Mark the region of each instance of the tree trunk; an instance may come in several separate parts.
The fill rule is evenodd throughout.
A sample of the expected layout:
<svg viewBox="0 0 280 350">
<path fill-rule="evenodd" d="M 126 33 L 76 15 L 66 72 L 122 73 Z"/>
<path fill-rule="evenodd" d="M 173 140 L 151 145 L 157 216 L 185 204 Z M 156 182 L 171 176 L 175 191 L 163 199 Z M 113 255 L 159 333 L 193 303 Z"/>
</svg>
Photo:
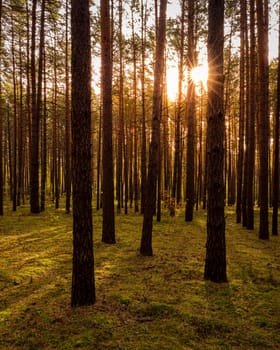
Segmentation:
<svg viewBox="0 0 280 350">
<path fill-rule="evenodd" d="M 187 157 L 186 164 L 187 162 L 186 196 L 186 200 L 185 221 L 193 221 L 193 211 L 195 199 L 195 185 L 194 181 L 195 161 L 194 155 L 195 149 L 195 89 L 193 80 L 191 78 L 191 71 L 195 65 L 195 53 L 194 30 L 194 0 L 189 0 L 188 3 L 188 55 L 187 59 L 188 71 L 188 80 L 187 103 L 187 131 L 188 129 L 187 138 Z"/>
<path fill-rule="evenodd" d="M 259 99 L 259 109 L 260 113 L 259 118 L 259 160 L 260 164 L 259 185 L 259 195 L 260 215 L 259 238 L 262 239 L 269 239 L 268 212 L 268 185 L 269 153 L 269 100 L 268 102 L 269 93 L 268 63 L 268 5 L 267 0 L 257 0 L 257 6 L 258 48 L 259 83 L 260 94 Z"/>
<path fill-rule="evenodd" d="M 95 302 L 94 264 L 93 249 L 92 201 L 92 170 L 91 147 L 91 64 L 90 35 L 89 6 L 89 0 L 71 0 L 72 7 L 71 11 L 72 37 L 72 132 L 73 138 L 72 157 L 73 165 L 72 169 L 73 189 L 73 254 L 72 277 L 72 286 L 71 305 L 76 306 L 89 305 Z"/>
<path fill-rule="evenodd" d="M 111 32 L 110 9 L 109 0 L 101 0 L 101 61 L 102 69 L 101 73 L 103 106 L 102 110 L 103 116 L 102 161 L 103 173 L 103 201 L 102 199 L 103 211 L 102 242 L 110 244 L 115 243 L 115 223 L 114 204 L 113 163 L 112 127 L 112 41 Z"/>
<path fill-rule="evenodd" d="M 42 133 L 41 152 L 41 201 L 40 205 L 41 211 L 45 211 L 46 191 L 47 167 L 47 87 L 46 66 L 46 56 L 44 51 L 43 65 L 44 67 L 43 72 L 44 70 L 44 78 L 43 101 L 42 122 L 42 128 L 41 135 Z"/>
<path fill-rule="evenodd" d="M 254 228 L 254 183 L 255 161 L 255 97 L 256 93 L 255 89 L 256 81 L 255 73 L 256 69 L 256 56 L 255 49 L 256 51 L 255 38 L 255 1 L 250 1 L 250 60 L 249 64 L 250 68 L 249 95 L 249 110 L 248 133 L 248 151 L 247 174 L 248 179 L 247 192 L 247 228 L 253 230 Z"/>
<path fill-rule="evenodd" d="M 123 87 L 124 81 L 123 58 L 123 44 L 122 35 L 123 37 L 122 28 L 122 17 L 123 13 L 122 6 L 122 0 L 119 0 L 119 33 L 118 37 L 119 43 L 119 103 L 118 124 L 117 149 L 116 172 L 116 186 L 117 208 L 117 212 L 120 213 L 123 201 L 123 166 L 124 144 L 124 110 Z"/>
<path fill-rule="evenodd" d="M 274 134 L 274 147 L 273 168 L 273 204 L 272 227 L 272 235 L 278 235 L 278 218 L 279 196 L 279 133 L 280 111 L 280 5 L 279 7 L 279 22 L 278 41 L 279 39 L 278 46 L 278 59 L 277 82 L 277 88 L 276 106 L 275 111 Z"/>
<path fill-rule="evenodd" d="M 65 41 L 65 99 L 65 179 L 66 201 L 66 213 L 70 213 L 71 197 L 71 130 L 70 123 L 71 125 L 70 114 L 70 99 L 69 92 L 70 88 L 69 73 L 69 54 L 68 31 L 69 27 L 68 22 L 68 0 L 66 0 L 66 20 L 65 31 L 66 29 L 65 36 L 66 34 Z"/>
<path fill-rule="evenodd" d="M 36 70 L 35 53 L 36 47 L 35 43 L 36 35 L 36 14 L 37 0 L 33 0 L 32 11 L 32 20 L 31 43 L 31 78 L 32 100 L 32 111 L 31 134 L 31 140 L 30 144 L 31 148 L 30 173 L 30 199 L 31 213 L 40 213 L 39 198 L 39 141 L 40 119 L 40 114 L 38 113 L 40 110 L 37 105 L 38 100 L 36 93 Z"/>
<path fill-rule="evenodd" d="M 156 40 L 156 55 L 154 77 L 153 102 L 152 125 L 152 135 L 149 153 L 149 159 L 148 174 L 145 198 L 144 218 L 143 222 L 140 252 L 142 256 L 149 256 L 153 255 L 152 244 L 152 238 L 153 216 L 155 206 L 156 194 L 156 183 L 158 175 L 159 165 L 159 153 L 160 131 L 161 110 L 162 94 L 162 81 L 164 69 L 164 56 L 165 46 L 166 24 L 166 14 L 167 0 L 160 0 L 160 14 Z"/>
<path fill-rule="evenodd" d="M 245 73 L 245 18 L 244 14 L 245 4 L 245 0 L 240 0 L 241 16 L 241 23 L 240 46 L 240 94 L 239 103 L 240 107 L 239 116 L 239 137 L 238 150 L 237 173 L 237 187 L 236 210 L 236 222 L 241 224 L 242 210 L 242 187 L 243 183 L 244 155 L 244 130 L 245 108 L 245 81 L 244 77 Z"/>
<path fill-rule="evenodd" d="M 207 232 L 206 255 L 204 278 L 216 282 L 227 282 L 226 269 L 226 254 L 225 231 L 225 219 L 224 215 L 225 189 L 224 178 L 223 174 L 224 168 L 224 133 L 225 129 L 223 105 L 223 58 L 224 36 L 224 0 L 209 0 L 208 11 L 209 20 L 208 25 L 208 94 L 207 117 L 207 153 L 208 157 L 207 168 L 207 188 L 208 192 L 207 213 Z"/>
<path fill-rule="evenodd" d="M 14 22 L 14 18 L 13 15 L 11 19 L 12 23 L 12 41 L 11 45 L 12 55 L 12 64 L 13 86 L 13 111 L 14 115 L 13 134 L 13 165 L 12 170 L 13 168 L 12 179 L 12 205 L 13 211 L 16 211 L 17 203 L 17 157 L 18 141 L 17 143 L 18 137 L 18 127 L 17 104 L 17 90 L 16 75 L 15 52 L 15 43 Z"/>
<path fill-rule="evenodd" d="M 22 42 L 20 37 L 19 40 L 19 47 L 20 45 L 19 54 L 19 67 L 20 65 L 19 72 L 19 80 L 20 78 L 19 87 L 19 102 L 18 125 L 18 175 L 17 182 L 18 180 L 17 189 L 17 205 L 18 207 L 21 203 L 21 199 L 23 199 L 23 190 L 24 168 L 24 162 L 23 164 L 24 158 L 24 138 L 23 125 L 24 121 L 23 104 L 23 83 L 22 50 Z"/>
<path fill-rule="evenodd" d="M 2 119 L 3 121 L 2 102 L 2 73 L 1 75 L 2 59 L 2 0 L 0 0 L 0 216 L 3 216 L 4 212 L 3 203 L 3 190 L 4 186 L 3 179 L 3 131 L 3 124 Z"/>
<path fill-rule="evenodd" d="M 145 213 L 144 212 L 145 195 L 146 187 L 147 169 L 146 171 L 147 166 L 146 151 L 147 153 L 146 146 L 146 119 L 145 96 L 145 59 L 146 37 L 146 5 L 143 4 L 143 0 L 141 0 L 141 108 L 142 112 L 141 123 L 141 214 Z"/>
<path fill-rule="evenodd" d="M 139 212 L 139 207 L 138 200 L 139 202 L 138 185 L 138 141 L 137 118 L 137 63 L 137 51 L 135 37 L 134 25 L 133 6 L 132 9 L 132 35 L 133 57 L 133 183 L 134 205 L 134 209 L 135 213 Z"/>
</svg>

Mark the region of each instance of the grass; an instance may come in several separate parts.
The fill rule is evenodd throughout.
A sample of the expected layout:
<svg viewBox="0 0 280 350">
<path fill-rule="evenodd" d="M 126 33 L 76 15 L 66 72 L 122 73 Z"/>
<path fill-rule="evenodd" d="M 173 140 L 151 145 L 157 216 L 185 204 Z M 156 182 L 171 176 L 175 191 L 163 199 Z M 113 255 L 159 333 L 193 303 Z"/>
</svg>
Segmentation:
<svg viewBox="0 0 280 350">
<path fill-rule="evenodd" d="M 54 210 L 51 203 L 44 214 L 30 216 L 28 206 L 19 208 L 14 214 L 9 208 L 0 220 L 0 349 L 62 349 L 79 349 L 160 350 L 213 349 L 280 349 L 280 245 L 278 236 L 266 241 L 258 240 L 257 231 L 248 231 L 236 224 L 233 209 L 227 209 L 227 251 L 229 283 L 217 284 L 203 280 L 206 233 L 205 228 L 205 211 L 196 211 L 193 223 L 185 223 L 183 213 L 178 211 L 176 217 L 163 216 L 161 223 L 155 223 L 153 239 L 154 257 L 141 257 L 138 252 L 141 231 L 142 217 L 136 214 L 116 215 L 116 230 L 117 244 L 109 246 L 101 243 L 101 212 L 94 212 L 94 232 L 95 268 L 97 303 L 92 307 L 70 308 L 72 235 L 72 218 L 61 209 Z"/>
</svg>

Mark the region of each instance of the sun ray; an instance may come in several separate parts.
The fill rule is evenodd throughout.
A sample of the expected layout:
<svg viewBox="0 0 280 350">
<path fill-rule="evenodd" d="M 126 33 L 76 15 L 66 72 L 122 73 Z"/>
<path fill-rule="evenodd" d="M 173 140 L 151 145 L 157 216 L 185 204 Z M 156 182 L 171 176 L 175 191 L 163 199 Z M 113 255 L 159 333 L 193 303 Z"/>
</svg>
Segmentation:
<svg viewBox="0 0 280 350">
<path fill-rule="evenodd" d="M 202 64 L 204 65 L 200 65 L 193 68 L 191 72 L 191 77 L 197 87 L 199 88 L 203 87 L 204 90 L 207 91 L 208 70 L 208 65 L 206 64 Z"/>
</svg>

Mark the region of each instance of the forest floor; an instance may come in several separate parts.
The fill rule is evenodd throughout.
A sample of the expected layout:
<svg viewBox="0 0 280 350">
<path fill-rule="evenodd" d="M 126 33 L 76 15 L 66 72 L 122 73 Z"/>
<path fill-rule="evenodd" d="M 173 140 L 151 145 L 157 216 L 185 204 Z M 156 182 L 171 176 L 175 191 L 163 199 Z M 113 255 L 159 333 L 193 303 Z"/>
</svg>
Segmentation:
<svg viewBox="0 0 280 350">
<path fill-rule="evenodd" d="M 154 224 L 153 257 L 141 257 L 138 252 L 141 233 L 142 217 L 138 214 L 116 215 L 116 245 L 101 244 L 101 211 L 94 213 L 94 247 L 97 302 L 92 307 L 70 308 L 72 245 L 72 218 L 61 209 L 55 210 L 50 203 L 45 213 L 30 216 L 28 206 L 19 208 L 15 213 L 8 207 L 0 220 L 0 350 L 15 349 L 77 349 L 162 350 L 207 349 L 280 349 L 280 237 L 272 237 L 267 241 L 258 240 L 257 230 L 248 231 L 235 223 L 234 208 L 226 208 L 226 224 L 228 283 L 218 284 L 203 280 L 206 233 L 206 213 L 202 210 L 195 211 L 193 223 L 184 223 L 183 209 L 177 210 L 176 217 L 162 216 L 162 222 Z"/>
</svg>

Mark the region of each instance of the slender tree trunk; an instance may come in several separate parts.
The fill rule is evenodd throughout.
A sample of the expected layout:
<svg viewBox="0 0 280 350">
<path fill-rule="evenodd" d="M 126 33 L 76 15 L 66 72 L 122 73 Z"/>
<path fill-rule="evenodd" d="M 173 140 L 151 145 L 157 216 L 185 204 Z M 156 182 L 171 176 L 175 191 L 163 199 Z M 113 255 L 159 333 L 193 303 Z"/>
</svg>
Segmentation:
<svg viewBox="0 0 280 350">
<path fill-rule="evenodd" d="M 160 0 L 160 14 L 156 42 L 156 55 L 154 77 L 153 104 L 152 123 L 152 135 L 149 153 L 149 159 L 148 174 L 145 198 L 144 218 L 143 223 L 140 251 L 141 255 L 148 256 L 153 255 L 152 244 L 153 213 L 154 212 L 156 196 L 156 183 L 158 175 L 159 165 L 159 154 L 160 132 L 161 109 L 162 97 L 162 81 L 164 69 L 164 56 L 165 46 L 166 24 L 166 14 L 167 0 Z"/>
<path fill-rule="evenodd" d="M 141 108 L 142 112 L 141 125 L 141 214 L 145 213 L 144 212 L 145 195 L 146 187 L 147 169 L 146 171 L 147 166 L 147 162 L 146 155 L 147 157 L 146 142 L 146 119 L 145 96 L 145 64 L 146 32 L 146 3 L 144 6 L 143 0 L 141 0 Z"/>
<path fill-rule="evenodd" d="M 73 254 L 72 277 L 72 286 L 71 305 L 76 306 L 89 305 L 95 302 L 94 262 L 93 249 L 92 199 L 92 163 L 91 154 L 92 150 L 91 145 L 91 64 L 90 31 L 89 0 L 71 0 L 72 48 L 72 131 L 73 141 L 72 153 L 73 205 Z"/>
<path fill-rule="evenodd" d="M 39 100 L 36 94 L 36 64 L 35 59 L 36 41 L 35 43 L 36 35 L 36 14 L 37 0 L 33 0 L 32 11 L 32 20 L 31 43 L 31 78 L 32 100 L 32 111 L 31 134 L 31 140 L 30 144 L 31 148 L 30 173 L 30 199 L 31 213 L 40 213 L 39 198 L 39 141 L 40 119 L 40 113 L 39 115 L 40 108 L 37 104 Z"/>
<path fill-rule="evenodd" d="M 103 117 L 103 138 L 102 149 L 103 185 L 103 217 L 102 242 L 111 244 L 115 242 L 115 225 L 114 202 L 113 166 L 113 156 L 112 133 L 112 41 L 111 32 L 110 9 L 110 5 L 108 0 L 101 0 L 101 58 L 102 72 L 101 72 L 103 108 L 102 107 Z"/>
<path fill-rule="evenodd" d="M 244 29 L 245 51 L 245 55 L 244 59 L 245 63 L 245 69 L 244 73 L 245 77 L 244 92 L 244 148 L 243 176 L 242 197 L 242 223 L 243 227 L 247 227 L 247 199 L 248 177 L 248 164 L 249 134 L 249 118 L 250 120 L 249 113 L 249 45 L 247 17 L 247 4 L 245 0 L 244 5 Z"/>
<path fill-rule="evenodd" d="M 43 64 L 43 73 L 44 73 L 43 77 L 44 81 L 43 96 L 43 101 L 42 122 L 42 133 L 41 131 L 42 136 L 41 149 L 42 149 L 41 154 L 41 201 L 40 205 L 41 211 L 45 210 L 46 194 L 46 190 L 47 168 L 47 87 L 46 66 L 46 55 L 44 51 Z"/>
<path fill-rule="evenodd" d="M 31 61 L 30 38 L 30 18 L 29 5 L 26 1 L 26 24 L 27 28 L 26 47 L 26 99 L 27 121 L 27 127 L 28 145 L 28 149 L 27 162 L 28 166 L 26 169 L 26 176 L 27 174 L 26 184 L 28 189 L 27 191 L 29 195 L 31 191 L 30 187 L 30 178 L 31 178 L 30 174 L 31 164 L 30 166 L 31 160 L 31 152 L 32 148 L 31 144 L 32 140 L 32 128 L 31 124 L 32 116 L 32 105 L 31 98 L 32 100 L 31 85 Z"/>
<path fill-rule="evenodd" d="M 133 6 L 132 9 L 132 35 L 133 57 L 133 183 L 134 205 L 134 209 L 135 213 L 139 212 L 139 207 L 138 178 L 138 141 L 137 118 L 137 56 L 136 58 L 137 52 L 135 37 L 134 24 Z"/>
<path fill-rule="evenodd" d="M 249 93 L 249 110 L 248 133 L 248 159 L 247 170 L 248 174 L 247 199 L 247 228 L 252 230 L 254 227 L 254 184 L 255 162 L 255 100 L 256 90 L 255 92 L 256 78 L 255 74 L 256 68 L 256 58 L 255 31 L 255 1 L 250 1 L 250 57 L 250 70 Z"/>
<path fill-rule="evenodd" d="M 23 197 L 23 185 L 24 171 L 23 173 L 24 167 L 23 160 L 25 159 L 23 158 L 24 152 L 24 143 L 23 126 L 24 120 L 23 122 L 24 117 L 23 108 L 23 79 L 22 56 L 22 45 L 21 38 L 19 38 L 19 47 L 20 45 L 19 54 L 19 64 L 20 68 L 19 75 L 19 102 L 18 125 L 18 175 L 17 182 L 18 180 L 17 189 L 17 206 L 19 206 Z"/>
<path fill-rule="evenodd" d="M 208 25 L 208 94 L 207 117 L 207 153 L 208 157 L 207 174 L 207 188 L 208 192 L 207 215 L 207 232 L 206 255 L 204 278 L 216 282 L 227 282 L 226 269 L 226 257 L 225 224 L 224 210 L 225 200 L 225 188 L 223 172 L 224 172 L 224 135 L 225 127 L 223 105 L 223 59 L 224 37 L 224 0 L 209 0 L 208 11 L 209 20 Z"/>
<path fill-rule="evenodd" d="M 60 192 L 59 183 L 59 147 L 58 142 L 59 138 L 58 135 L 59 129 L 58 124 L 57 101 L 57 63 L 56 65 L 57 59 L 57 54 L 55 49 L 53 53 L 54 68 L 53 77 L 53 96 L 52 107 L 53 129 L 52 127 L 53 134 L 52 138 L 53 144 L 53 172 L 54 190 L 54 194 L 55 208 L 58 209 L 59 207 Z M 57 39 L 56 37 L 57 35 L 55 31 L 55 35 L 54 44 L 56 48 Z"/>
<path fill-rule="evenodd" d="M 279 7 L 279 22 L 278 41 L 279 39 L 278 46 L 278 59 L 277 82 L 277 89 L 276 106 L 275 111 L 274 134 L 274 147 L 273 168 L 273 204 L 272 227 L 272 235 L 278 235 L 278 218 L 279 196 L 279 133 L 280 111 L 280 5 Z"/>
<path fill-rule="evenodd" d="M 124 142 L 124 110 L 123 87 L 124 81 L 123 58 L 123 44 L 122 35 L 123 37 L 122 28 L 122 17 L 123 13 L 122 6 L 122 0 L 120 0 L 118 5 L 119 9 L 119 68 L 119 103 L 118 126 L 117 149 L 116 174 L 116 187 L 117 207 L 117 211 L 120 213 L 123 201 L 123 164 Z"/>
<path fill-rule="evenodd" d="M 2 100 L 2 74 L 1 70 L 2 64 L 2 0 L 0 0 L 0 216 L 3 216 L 4 214 L 3 198 L 4 190 L 3 192 L 4 187 L 3 170 L 3 121 Z"/>
<path fill-rule="evenodd" d="M 65 95 L 65 179 L 66 201 L 66 213 L 70 213 L 71 197 L 71 138 L 71 132 L 70 105 L 70 98 L 69 94 L 70 90 L 69 71 L 69 46 L 68 31 L 69 27 L 68 20 L 68 15 L 69 7 L 68 0 L 66 0 L 66 21 L 65 30 L 66 28 L 65 37 Z"/>
<path fill-rule="evenodd" d="M 258 48 L 259 83 L 260 94 L 259 101 L 260 104 L 259 109 L 260 113 L 259 118 L 259 159 L 260 163 L 259 186 L 260 223 L 259 230 L 259 239 L 269 239 L 268 212 L 268 191 L 269 147 L 269 103 L 268 99 L 269 92 L 268 61 L 268 4 L 267 0 L 257 0 L 257 6 Z"/>
<path fill-rule="evenodd" d="M 162 145 L 160 142 L 159 147 L 159 167 L 157 183 L 157 207 L 156 214 L 157 222 L 160 222 L 161 220 L 161 211 L 162 193 Z M 160 133 L 161 135 L 161 131 L 160 129 Z"/>
<path fill-rule="evenodd" d="M 100 192 L 100 188 L 101 170 L 101 144 L 102 126 L 102 112 L 101 107 L 100 105 L 99 112 L 99 117 L 98 136 L 98 140 L 97 159 L 97 192 L 96 205 L 96 209 L 99 210 L 102 205 L 102 202 Z"/>
<path fill-rule="evenodd" d="M 195 89 L 193 80 L 191 78 L 191 71 L 195 65 L 195 58 L 194 25 L 194 0 L 189 0 L 188 3 L 188 55 L 187 59 L 188 69 L 188 80 L 187 103 L 187 131 L 188 129 L 187 138 L 187 163 L 186 196 L 186 200 L 185 221 L 193 221 L 193 211 L 195 199 L 195 184 L 194 180 L 195 164 L 194 151 L 195 153 Z"/>
<path fill-rule="evenodd" d="M 11 19 L 12 23 L 12 43 L 11 47 L 12 51 L 12 64 L 13 86 L 13 111 L 14 115 L 13 134 L 13 165 L 12 170 L 13 168 L 12 179 L 12 203 L 13 211 L 16 211 L 17 203 L 17 157 L 18 141 L 17 143 L 18 137 L 18 127 L 17 104 L 17 89 L 16 74 L 15 51 L 15 43 L 14 22 L 14 18 L 13 15 Z"/>
<path fill-rule="evenodd" d="M 127 122 L 125 126 L 124 149 L 124 213 L 127 214 L 128 214 L 128 209 L 129 191 L 129 159 L 128 161 L 129 153 L 129 142 Z"/>
<path fill-rule="evenodd" d="M 240 0 L 241 16 L 241 23 L 240 46 L 240 94 L 239 103 L 240 107 L 239 116 L 239 137 L 238 150 L 237 173 L 237 187 L 236 210 L 236 222 L 241 224 L 242 210 L 242 186 L 243 182 L 244 156 L 244 130 L 245 108 L 245 81 L 244 77 L 245 73 L 245 17 L 244 13 L 245 5 L 245 0 Z"/>
</svg>

